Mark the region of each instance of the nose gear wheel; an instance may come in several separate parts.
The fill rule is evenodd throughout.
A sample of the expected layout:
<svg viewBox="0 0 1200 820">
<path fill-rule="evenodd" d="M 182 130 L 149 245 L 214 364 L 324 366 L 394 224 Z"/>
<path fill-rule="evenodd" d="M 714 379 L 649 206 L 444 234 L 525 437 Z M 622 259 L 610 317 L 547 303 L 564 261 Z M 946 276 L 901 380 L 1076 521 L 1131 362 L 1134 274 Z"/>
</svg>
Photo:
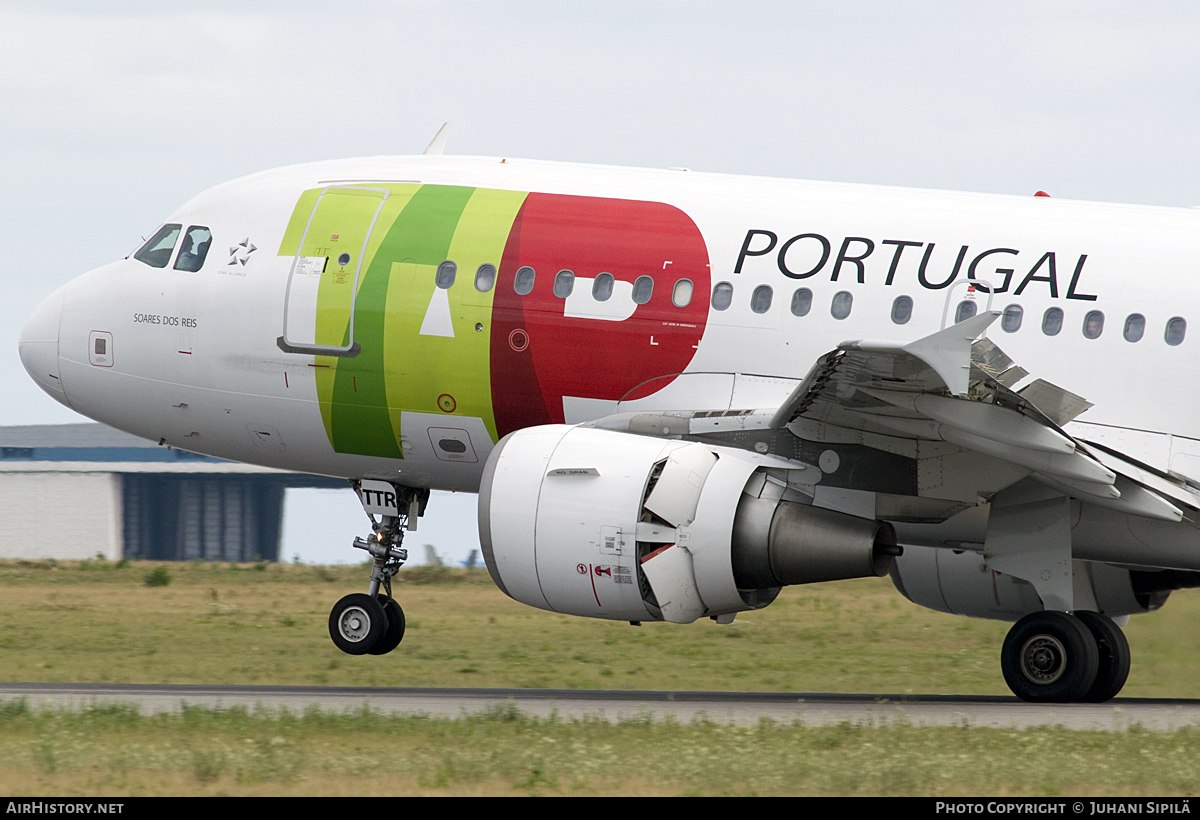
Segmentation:
<svg viewBox="0 0 1200 820">
<path fill-rule="evenodd" d="M 371 522 L 371 536 L 354 538 L 353 546 L 369 553 L 373 560 L 368 593 L 348 594 L 334 606 L 329 619 L 330 636 L 337 647 L 348 654 L 359 655 L 367 654 L 380 655 L 393 651 L 402 641 L 405 630 L 405 615 L 391 593 L 391 580 L 407 559 L 407 552 L 402 545 L 405 530 L 416 529 L 416 521 L 428 500 L 429 492 L 376 480 L 369 482 L 351 481 Z"/>
<path fill-rule="evenodd" d="M 387 621 L 387 628 L 374 647 L 369 650 L 369 654 L 380 655 L 389 653 L 399 645 L 403 638 L 405 630 L 405 619 L 403 611 L 397 602 L 387 595 L 380 594 L 377 599 L 385 613 Z"/>
<path fill-rule="evenodd" d="M 379 601 L 363 593 L 353 593 L 342 598 L 332 609 L 329 620 L 329 632 L 334 643 L 344 652 L 354 655 L 369 654 L 387 633 L 388 623 L 384 608 Z"/>
</svg>

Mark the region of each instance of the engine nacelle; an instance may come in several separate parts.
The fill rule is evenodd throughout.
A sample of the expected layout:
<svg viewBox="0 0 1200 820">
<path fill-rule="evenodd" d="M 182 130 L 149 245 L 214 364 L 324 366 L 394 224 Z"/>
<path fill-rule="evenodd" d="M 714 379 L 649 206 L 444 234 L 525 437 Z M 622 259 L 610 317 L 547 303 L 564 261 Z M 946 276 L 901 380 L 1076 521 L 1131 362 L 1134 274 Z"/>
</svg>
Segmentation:
<svg viewBox="0 0 1200 820">
<path fill-rule="evenodd" d="M 892 566 L 891 577 L 898 590 L 913 603 L 942 612 L 973 617 L 1012 621 L 1044 608 L 1033 586 L 1020 578 L 988 569 L 981 554 L 977 552 L 905 545 L 903 556 Z M 1200 574 L 1193 572 L 1131 570 L 1097 562 L 1074 560 L 1075 604 L 1081 609 L 1094 609 L 1114 618 L 1149 612 L 1160 608 L 1172 590 L 1200 585 Z"/>
<path fill-rule="evenodd" d="M 804 490 L 819 481 L 819 469 L 741 450 L 591 428 L 552 425 L 525 429 L 506 436 L 490 454 L 480 487 L 479 520 L 482 549 L 492 579 L 510 597 L 533 606 L 562 613 L 629 621 L 658 619 L 682 623 L 767 606 L 784 585 L 886 574 L 898 550 L 891 525 L 813 506 Z"/>
</svg>

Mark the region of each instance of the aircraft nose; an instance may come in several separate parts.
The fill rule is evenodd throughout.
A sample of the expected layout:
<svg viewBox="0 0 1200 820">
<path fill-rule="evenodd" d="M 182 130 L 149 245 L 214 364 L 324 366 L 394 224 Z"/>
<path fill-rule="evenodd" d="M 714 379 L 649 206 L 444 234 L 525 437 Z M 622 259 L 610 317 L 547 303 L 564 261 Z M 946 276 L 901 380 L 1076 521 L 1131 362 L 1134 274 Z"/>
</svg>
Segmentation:
<svg viewBox="0 0 1200 820">
<path fill-rule="evenodd" d="M 19 355 L 26 370 L 39 386 L 52 397 L 64 405 L 68 404 L 60 378 L 59 357 L 58 353 L 60 322 L 64 302 L 62 292 L 58 291 L 39 305 L 23 326 L 19 339 Z"/>
</svg>

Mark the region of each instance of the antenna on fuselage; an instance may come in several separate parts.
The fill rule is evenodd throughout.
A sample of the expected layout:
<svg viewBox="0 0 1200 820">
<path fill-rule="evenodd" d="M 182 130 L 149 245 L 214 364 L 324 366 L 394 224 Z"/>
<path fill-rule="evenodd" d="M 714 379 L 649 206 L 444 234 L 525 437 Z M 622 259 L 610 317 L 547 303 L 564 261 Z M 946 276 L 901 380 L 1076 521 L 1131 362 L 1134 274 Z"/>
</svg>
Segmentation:
<svg viewBox="0 0 1200 820">
<path fill-rule="evenodd" d="M 443 155 L 451 124 L 450 122 L 445 122 L 423 152 L 424 155 Z"/>
</svg>

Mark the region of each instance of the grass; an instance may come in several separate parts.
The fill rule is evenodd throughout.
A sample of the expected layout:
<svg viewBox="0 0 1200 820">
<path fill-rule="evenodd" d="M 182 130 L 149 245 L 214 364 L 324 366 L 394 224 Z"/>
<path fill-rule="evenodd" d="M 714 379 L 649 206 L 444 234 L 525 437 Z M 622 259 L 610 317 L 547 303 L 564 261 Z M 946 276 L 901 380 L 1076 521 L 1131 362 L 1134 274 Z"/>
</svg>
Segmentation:
<svg viewBox="0 0 1200 820">
<path fill-rule="evenodd" d="M 173 564 L 168 586 L 146 586 L 145 579 L 161 565 L 150 563 L 0 561 L 0 681 L 555 688 L 965 694 L 1006 695 L 997 657 L 1008 624 L 949 616 L 920 608 L 903 599 L 884 578 L 788 588 L 768 609 L 742 614 L 728 627 L 705 620 L 686 626 L 647 622 L 641 627 L 543 612 L 516 603 L 495 589 L 485 571 L 405 569 L 397 578 L 393 589 L 407 616 L 407 633 L 399 649 L 386 656 L 349 657 L 336 650 L 327 636 L 328 609 L 340 596 L 366 587 L 368 570 L 361 566 L 325 567 L 279 564 Z M 1194 697 L 1200 694 L 1195 658 L 1200 656 L 1200 630 L 1189 628 L 1200 615 L 1200 595 L 1177 591 L 1162 611 L 1134 618 L 1126 630 L 1135 658 L 1125 697 Z"/>
<path fill-rule="evenodd" d="M 921 609 L 901 598 L 885 578 L 788 588 L 770 608 L 740 615 L 733 625 L 626 624 L 562 616 L 525 607 L 502 595 L 483 571 L 406 569 L 393 587 L 406 612 L 409 628 L 399 649 L 387 656 L 350 657 L 335 650 L 327 635 L 328 609 L 339 596 L 366 588 L 368 568 L 262 564 L 171 564 L 168 586 L 147 586 L 157 563 L 0 561 L 0 681 L 783 691 L 1007 695 L 997 657 L 1008 624 L 957 618 Z M 749 728 L 643 720 L 616 724 L 531 718 L 511 708 L 454 720 L 366 713 L 301 715 L 192 708 L 179 715 L 144 715 L 124 707 L 41 712 L 12 701 L 0 706 L 0 792 L 55 795 L 382 794 L 739 795 L 743 794 L 1082 795 L 1188 795 L 1200 784 L 1200 732 L 1188 729 L 1170 733 L 913 727 L 904 725 L 811 727 L 768 723 Z M 1177 591 L 1162 611 L 1134 618 L 1127 629 L 1135 665 L 1123 697 L 1198 697 L 1200 594 Z"/>
<path fill-rule="evenodd" d="M 764 722 L 752 727 L 631 720 L 623 722 L 540 720 L 505 707 L 455 720 L 358 712 L 293 714 L 192 708 L 180 714 L 144 716 L 126 707 L 37 712 L 18 701 L 0 708 L 0 793 L 75 795 L 477 795 L 919 795 L 1136 796 L 1195 795 L 1200 781 L 1200 732 L 1075 732 L 1053 728 L 1025 730 L 935 729 L 900 725 L 807 727 Z"/>
</svg>

